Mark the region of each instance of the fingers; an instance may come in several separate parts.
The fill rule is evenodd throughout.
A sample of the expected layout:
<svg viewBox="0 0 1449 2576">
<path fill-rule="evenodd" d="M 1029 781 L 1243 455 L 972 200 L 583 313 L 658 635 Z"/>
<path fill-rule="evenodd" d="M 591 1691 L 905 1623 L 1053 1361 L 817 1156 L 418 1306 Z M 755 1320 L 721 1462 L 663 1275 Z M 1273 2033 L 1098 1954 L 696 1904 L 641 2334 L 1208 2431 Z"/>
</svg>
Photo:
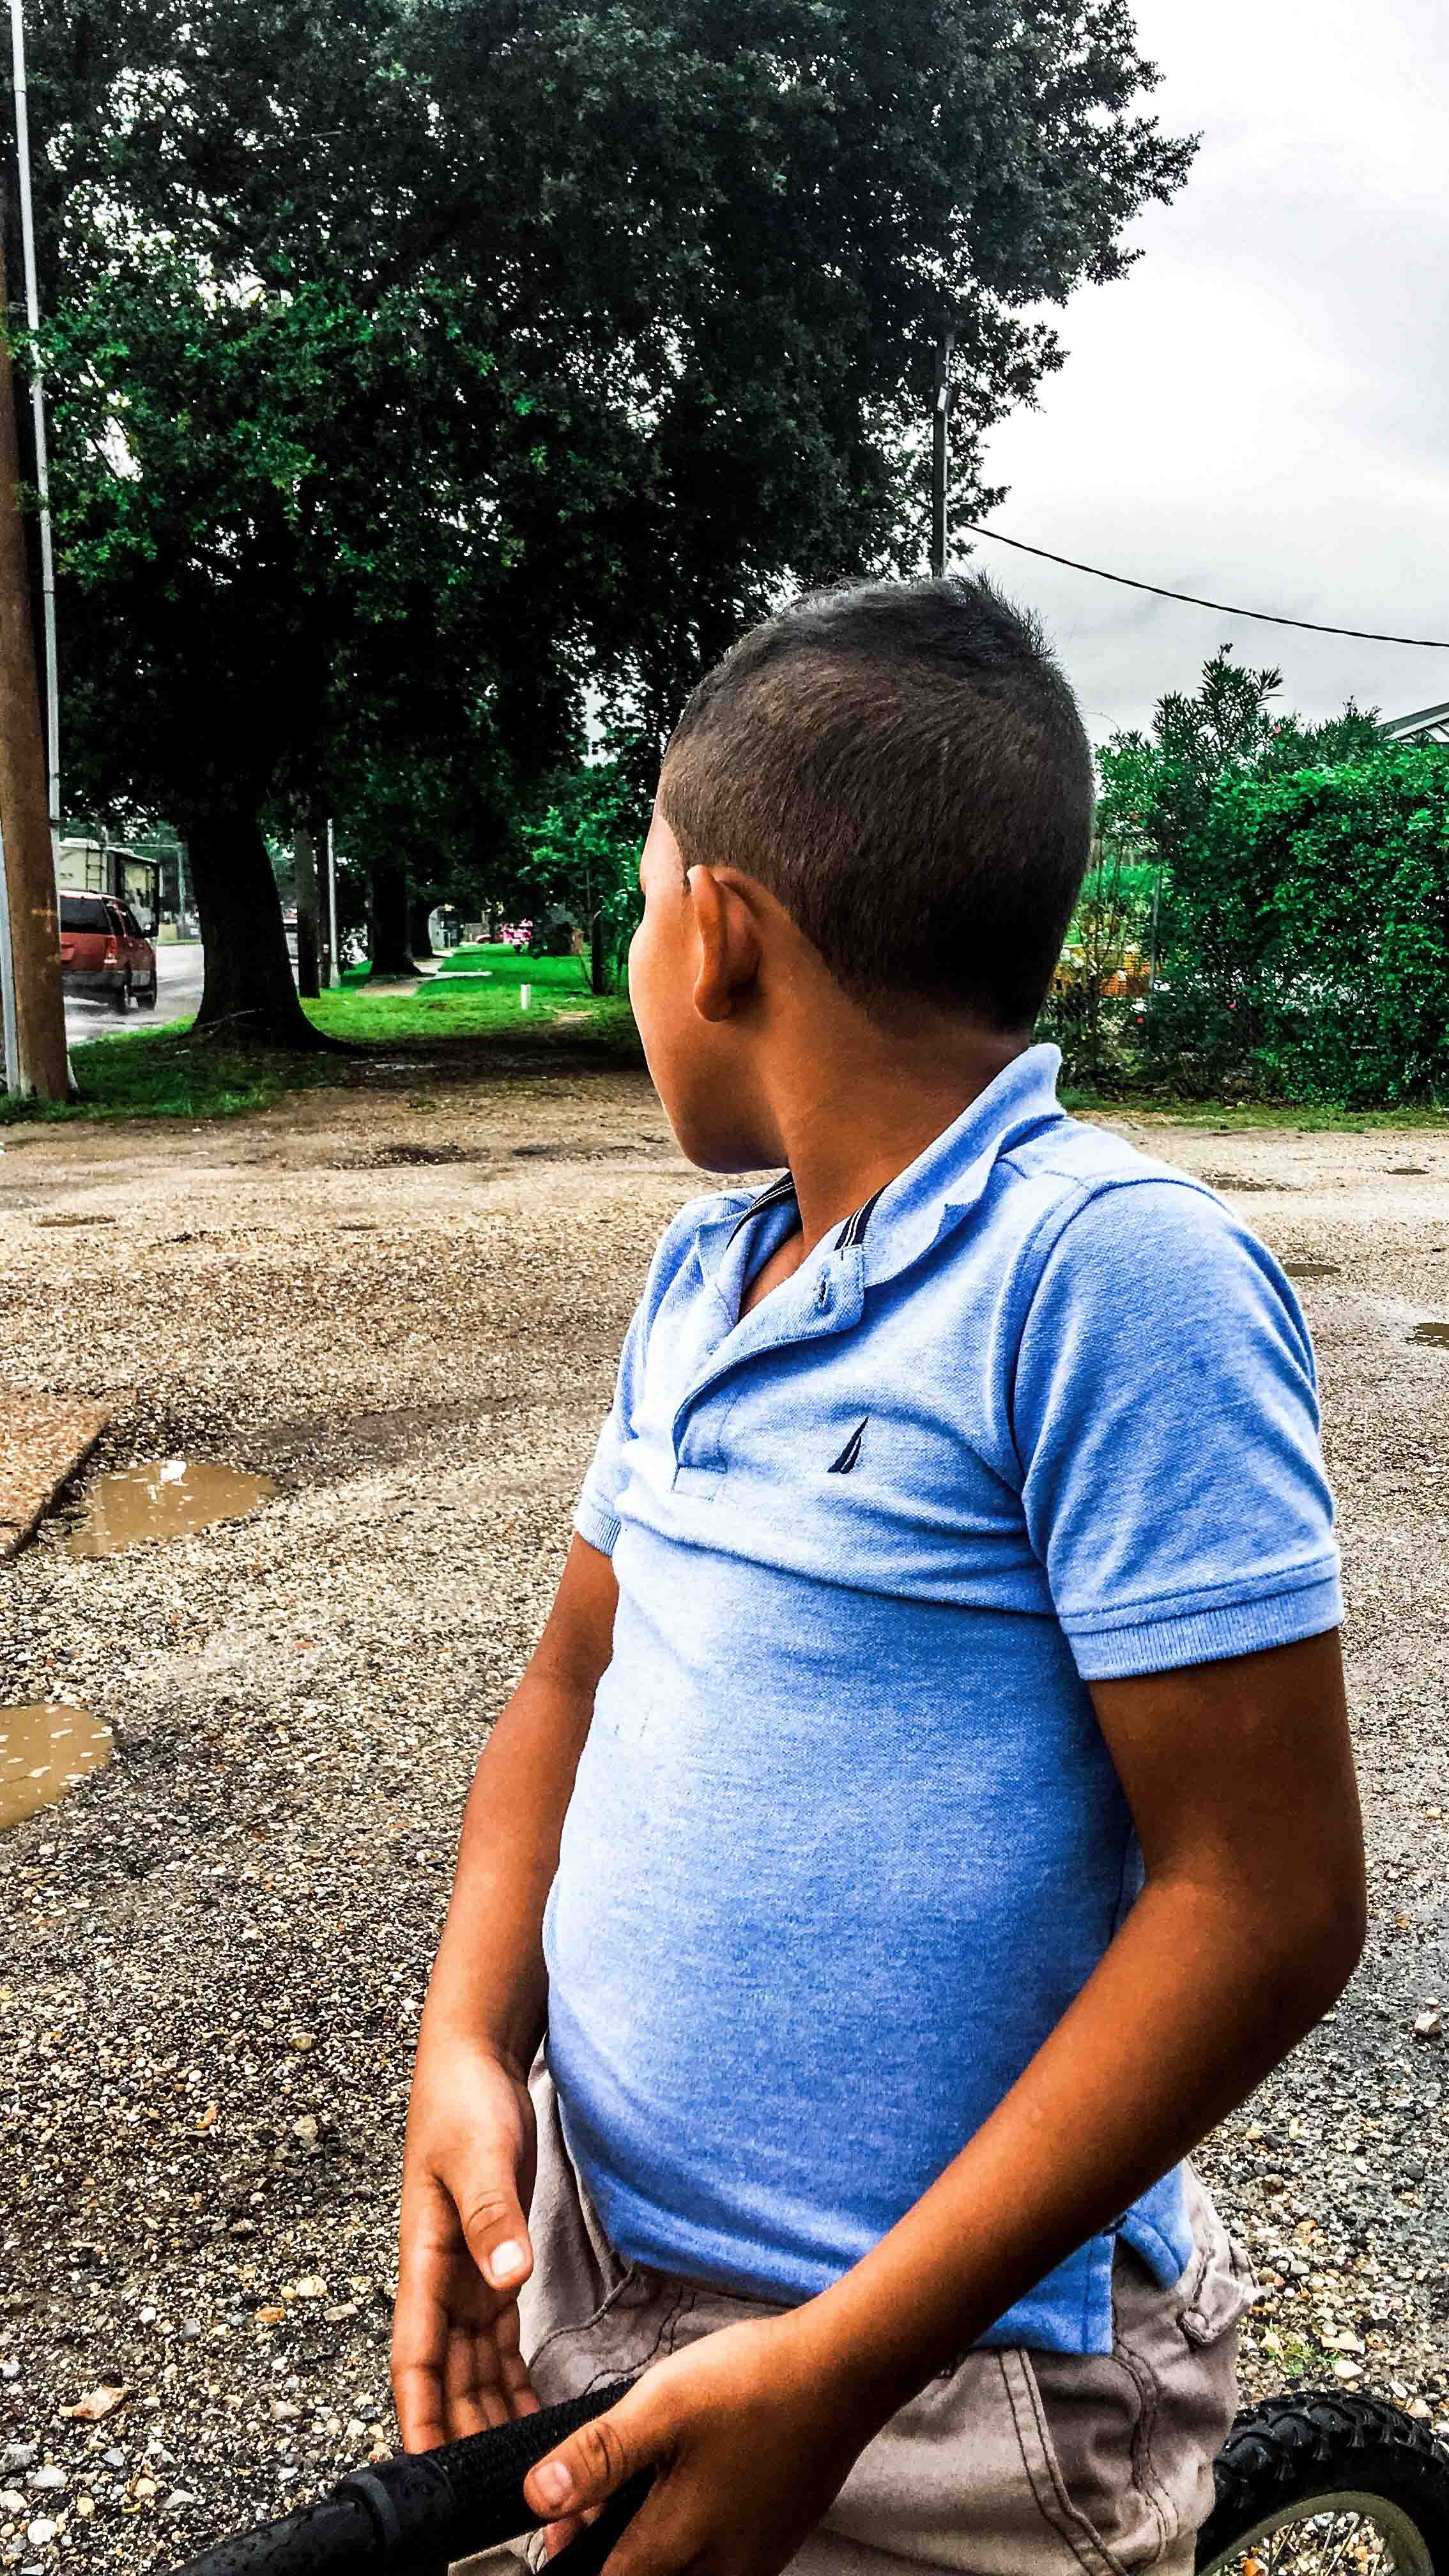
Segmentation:
<svg viewBox="0 0 1449 2576">
<path fill-rule="evenodd" d="M 392 2384 L 404 2449 L 416 2452 L 537 2410 L 538 2404 L 519 2346 L 519 2316 L 512 2300 L 495 2312 L 493 2296 L 482 2289 L 470 2261 L 460 2249 L 456 2260 L 415 2258 L 402 2263 L 392 2339 Z"/>
<path fill-rule="evenodd" d="M 570 2518 L 604 2502 L 641 2469 L 659 2464 L 670 2446 L 647 2393 L 631 2390 L 617 2405 L 582 2428 L 532 2469 L 523 2489 L 531 2509 L 549 2520 Z"/>
<path fill-rule="evenodd" d="M 519 2320 L 515 2298 L 480 2279 L 478 2252 L 465 2240 L 464 2223 L 449 2193 L 434 2178 L 416 2179 L 405 2189 L 392 2348 L 392 2381 L 404 2448 L 424 2450 L 538 2408 L 519 2346 Z M 487 2254 L 491 2228 L 493 2269 L 500 2269 L 498 2248 L 511 2241 L 522 2244 L 519 2278 L 526 2277 L 532 2259 L 512 2189 L 493 2196 L 480 2222 L 479 2250 Z M 474 2208 L 484 2213 L 485 2199 L 474 2198 Z"/>
<path fill-rule="evenodd" d="M 526 2223 L 517 2195 L 512 2157 L 480 2153 L 475 2166 L 462 2178 L 455 2197 L 469 2253 L 486 2283 L 496 2291 L 513 2296 L 533 2270 L 533 2254 Z"/>
<path fill-rule="evenodd" d="M 394 2315 L 391 2362 L 393 2394 L 404 2448 L 411 2452 L 432 2448 L 448 2438 L 444 2382 L 449 2340 L 448 2311 L 422 2266 L 403 2265 Z"/>
<path fill-rule="evenodd" d="M 393 2392 L 404 2448 L 410 2452 L 425 2450 L 539 2410 L 539 2401 L 519 2355 L 499 2352 L 492 2330 L 453 2325 L 439 2353 L 419 2353 L 395 2337 L 392 2373 Z"/>
<path fill-rule="evenodd" d="M 543 2539 L 545 2556 L 550 2559 L 557 2555 L 588 2526 L 597 2520 L 601 2508 L 593 2508 L 588 2513 L 562 2519 L 544 2526 Z"/>
<path fill-rule="evenodd" d="M 394 2401 L 403 2447 L 408 2453 L 434 2449 L 449 2438 L 441 2373 L 438 2369 L 419 2362 L 400 2361 L 395 2355 L 391 2372 Z"/>
</svg>

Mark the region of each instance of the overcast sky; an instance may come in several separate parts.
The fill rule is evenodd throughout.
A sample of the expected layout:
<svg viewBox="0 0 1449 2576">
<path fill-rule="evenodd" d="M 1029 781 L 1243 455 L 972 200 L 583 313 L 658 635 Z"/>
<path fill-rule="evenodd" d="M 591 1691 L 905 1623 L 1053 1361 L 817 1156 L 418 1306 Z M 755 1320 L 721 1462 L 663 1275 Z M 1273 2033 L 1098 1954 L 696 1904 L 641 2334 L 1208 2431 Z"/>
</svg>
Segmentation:
<svg viewBox="0 0 1449 2576">
<path fill-rule="evenodd" d="M 1150 208 L 1131 236 L 1144 254 L 1121 283 L 1082 291 L 1057 319 L 1067 358 L 1033 410 L 1004 423 L 987 447 L 987 478 L 1010 487 L 991 524 L 1032 543 L 1148 580 L 1294 616 L 1449 639 L 1449 8 L 1436 0 L 1136 0 L 1142 49 L 1164 75 L 1152 103 L 1168 132 L 1203 136 L 1188 182 L 1170 206 Z M 1284 670 L 1282 705 L 1315 715 L 1337 711 L 1350 695 L 1390 716 L 1449 699 L 1449 654 L 1298 634 L 1130 593 L 979 540 L 974 560 L 1044 616 L 1077 687 L 1094 741 L 1119 724 L 1145 724 L 1163 689 L 1193 685 L 1205 658 L 1229 637 L 1243 660 Z"/>
</svg>

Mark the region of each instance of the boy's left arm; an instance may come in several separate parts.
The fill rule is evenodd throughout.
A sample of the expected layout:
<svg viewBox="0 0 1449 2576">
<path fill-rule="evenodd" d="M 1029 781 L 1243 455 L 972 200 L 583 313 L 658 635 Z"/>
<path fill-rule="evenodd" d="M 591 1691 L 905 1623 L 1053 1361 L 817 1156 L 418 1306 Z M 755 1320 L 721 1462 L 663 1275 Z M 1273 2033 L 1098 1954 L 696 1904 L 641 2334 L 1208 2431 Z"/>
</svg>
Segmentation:
<svg viewBox="0 0 1449 2576">
<path fill-rule="evenodd" d="M 1327 2009 L 1353 1973 L 1366 1922 L 1362 1843 L 1336 1634 L 1154 1676 L 1092 1683 L 1093 1702 L 1135 1820 L 1146 1864 L 1145 1889 L 1089 1981 L 998 2109 L 910 2212 L 832 2289 L 778 2318 L 728 2328 L 649 2370 L 619 2405 L 574 2436 L 531 2474 L 534 2509 L 562 2518 L 596 2506 L 641 2467 L 656 2470 L 656 2486 L 608 2560 L 609 2576 L 775 2576 L 828 2509 L 860 2451 L 891 2415 L 1073 2249 L 1106 2226 L 1243 2099 Z"/>
</svg>

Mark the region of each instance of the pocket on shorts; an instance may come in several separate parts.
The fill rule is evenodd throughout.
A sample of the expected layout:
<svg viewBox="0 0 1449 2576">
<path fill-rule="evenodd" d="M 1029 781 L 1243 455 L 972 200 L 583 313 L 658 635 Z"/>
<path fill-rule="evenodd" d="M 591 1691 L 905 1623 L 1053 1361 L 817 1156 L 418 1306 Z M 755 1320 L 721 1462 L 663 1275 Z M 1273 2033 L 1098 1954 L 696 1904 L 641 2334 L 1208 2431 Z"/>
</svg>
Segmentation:
<svg viewBox="0 0 1449 2576">
<path fill-rule="evenodd" d="M 1123 2576 L 1158 2563 L 1172 2536 L 1164 2513 L 1136 2474 L 1146 2415 L 1142 2385 L 1116 2356 L 1055 2356 L 1013 2348 L 1000 2354 L 1024 2469 L 1041 2519 L 1087 2576 Z"/>
<path fill-rule="evenodd" d="M 1065 2493 L 1025 2355 L 1016 2350 L 977 2348 L 908 2403 L 862 2452 L 823 2523 L 824 2542 L 843 2540 L 872 2553 L 881 2565 L 968 2576 L 1089 2576 L 1124 2576 L 1110 2554 L 1094 2549 L 1095 2536 Z M 830 2576 L 828 2554 L 818 2562 Z M 813 2564 L 808 2544 L 801 2560 Z"/>
<path fill-rule="evenodd" d="M 1194 2255 L 1179 2285 L 1179 2327 L 1193 2349 L 1203 2352 L 1220 2341 L 1237 2323 L 1258 2293 L 1247 2251 L 1231 2236 L 1193 2166 L 1184 2167 L 1187 2206 L 1194 2237 Z"/>
<path fill-rule="evenodd" d="M 1077 2550 L 1084 2567 L 1136 2573 L 1180 2560 L 1213 2502 L 1212 2464 L 1237 2410 L 1237 2322 L 1255 2293 L 1251 2266 L 1224 2226 L 1196 2175 L 1188 2171 L 1187 2193 L 1194 2252 L 1179 2280 L 1167 2287 L 1126 2239 L 1118 2239 L 1112 2278 L 1114 2337 L 1111 2355 L 1062 2356 L 1037 2352 L 1019 2355 L 1018 2414 L 1022 2439 L 1040 2444 L 1039 2501 L 1047 2518 Z"/>
</svg>

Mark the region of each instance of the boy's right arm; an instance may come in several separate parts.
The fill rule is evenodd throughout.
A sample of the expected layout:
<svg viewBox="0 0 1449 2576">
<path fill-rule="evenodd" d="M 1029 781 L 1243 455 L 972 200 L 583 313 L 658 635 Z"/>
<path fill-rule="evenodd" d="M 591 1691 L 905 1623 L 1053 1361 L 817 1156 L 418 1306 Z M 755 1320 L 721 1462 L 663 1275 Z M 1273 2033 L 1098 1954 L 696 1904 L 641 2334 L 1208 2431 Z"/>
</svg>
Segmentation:
<svg viewBox="0 0 1449 2576">
<path fill-rule="evenodd" d="M 617 1592 L 609 1558 L 575 1536 L 549 1620 L 525 1675 L 484 1747 L 465 1814 L 454 1888 L 420 2027 L 404 2155 L 398 2296 L 394 2316 L 392 2379 L 402 2437 L 408 2450 L 429 2448 L 536 2406 L 519 2350 L 517 2292 L 533 2265 L 524 2212 L 533 2181 L 534 2137 L 526 2076 L 547 2016 L 542 1921 L 576 1769 L 589 1728 L 597 1683 L 610 1657 Z"/>
</svg>

